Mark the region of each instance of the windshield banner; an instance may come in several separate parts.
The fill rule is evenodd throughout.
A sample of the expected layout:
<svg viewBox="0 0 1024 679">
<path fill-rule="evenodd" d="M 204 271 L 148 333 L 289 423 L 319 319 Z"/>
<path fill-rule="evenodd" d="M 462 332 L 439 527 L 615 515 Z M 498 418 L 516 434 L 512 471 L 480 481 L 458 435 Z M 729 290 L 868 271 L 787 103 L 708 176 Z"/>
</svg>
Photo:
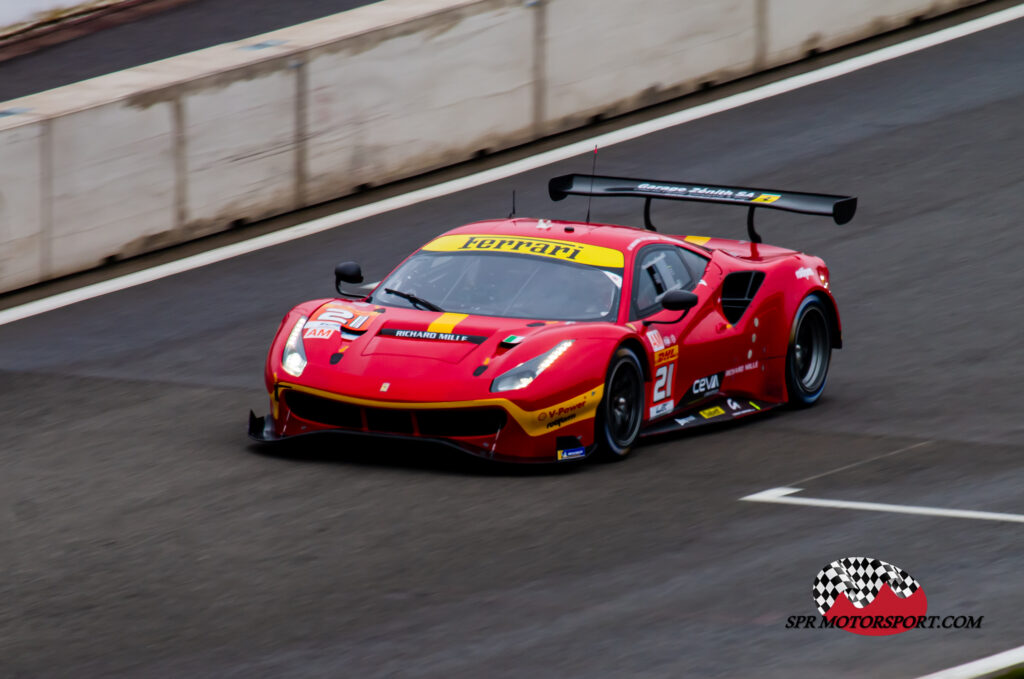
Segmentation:
<svg viewBox="0 0 1024 679">
<path fill-rule="evenodd" d="M 512 253 L 545 257 L 600 267 L 622 268 L 624 264 L 624 257 L 621 251 L 583 243 L 550 239 L 501 235 L 483 235 L 459 234 L 439 237 L 422 248 L 425 251 L 452 252 L 489 252 Z"/>
</svg>

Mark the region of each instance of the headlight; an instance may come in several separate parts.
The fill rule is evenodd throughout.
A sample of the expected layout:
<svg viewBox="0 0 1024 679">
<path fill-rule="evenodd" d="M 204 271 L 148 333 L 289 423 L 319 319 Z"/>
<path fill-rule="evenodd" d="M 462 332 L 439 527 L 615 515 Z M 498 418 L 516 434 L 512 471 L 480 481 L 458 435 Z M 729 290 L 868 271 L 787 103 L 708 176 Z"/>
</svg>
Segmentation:
<svg viewBox="0 0 1024 679">
<path fill-rule="evenodd" d="M 566 340 L 561 342 L 549 351 L 519 365 L 504 373 L 493 380 L 491 387 L 491 392 L 501 392 L 520 389 L 527 387 L 545 370 L 557 360 L 573 344 L 574 340 Z"/>
<path fill-rule="evenodd" d="M 302 316 L 297 321 L 293 327 L 289 335 L 282 354 L 282 369 L 289 374 L 296 377 L 300 377 L 307 363 L 302 338 L 302 333 L 308 317 Z"/>
</svg>

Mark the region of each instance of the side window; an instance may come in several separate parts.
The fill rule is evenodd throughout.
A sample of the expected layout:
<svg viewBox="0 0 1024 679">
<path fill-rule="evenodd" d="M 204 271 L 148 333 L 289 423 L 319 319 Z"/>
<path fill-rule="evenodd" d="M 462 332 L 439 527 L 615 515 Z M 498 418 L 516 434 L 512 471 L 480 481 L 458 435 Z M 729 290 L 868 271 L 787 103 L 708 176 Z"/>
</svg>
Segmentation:
<svg viewBox="0 0 1024 679">
<path fill-rule="evenodd" d="M 690 291 L 695 287 L 707 264 L 707 260 L 696 254 L 680 248 L 656 245 L 644 249 L 638 258 L 634 274 L 633 292 L 630 317 L 634 319 L 641 318 L 657 310 L 660 297 L 669 290 L 677 289 Z"/>
<path fill-rule="evenodd" d="M 686 249 L 680 248 L 677 251 L 685 263 L 691 274 L 695 283 L 701 279 L 708 264 L 709 260 L 708 258 Z"/>
</svg>

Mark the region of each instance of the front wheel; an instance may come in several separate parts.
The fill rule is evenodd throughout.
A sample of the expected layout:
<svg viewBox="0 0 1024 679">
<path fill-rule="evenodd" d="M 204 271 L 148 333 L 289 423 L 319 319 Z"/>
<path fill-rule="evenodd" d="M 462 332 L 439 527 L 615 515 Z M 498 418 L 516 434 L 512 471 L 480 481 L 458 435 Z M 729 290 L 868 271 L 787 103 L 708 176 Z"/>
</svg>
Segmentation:
<svg viewBox="0 0 1024 679">
<path fill-rule="evenodd" d="M 786 381 L 790 405 L 797 407 L 807 407 L 814 404 L 820 397 L 824 389 L 827 379 L 832 348 L 830 326 L 826 309 L 816 296 L 812 295 L 805 298 L 798 309 L 792 327 L 786 361 Z"/>
<path fill-rule="evenodd" d="M 628 349 L 620 349 L 616 353 L 609 365 L 606 378 L 604 396 L 599 406 L 595 424 L 595 439 L 598 445 L 598 455 L 605 459 L 620 459 L 629 454 L 638 437 L 641 428 L 644 403 L 644 385 L 643 372 L 636 354 Z"/>
</svg>

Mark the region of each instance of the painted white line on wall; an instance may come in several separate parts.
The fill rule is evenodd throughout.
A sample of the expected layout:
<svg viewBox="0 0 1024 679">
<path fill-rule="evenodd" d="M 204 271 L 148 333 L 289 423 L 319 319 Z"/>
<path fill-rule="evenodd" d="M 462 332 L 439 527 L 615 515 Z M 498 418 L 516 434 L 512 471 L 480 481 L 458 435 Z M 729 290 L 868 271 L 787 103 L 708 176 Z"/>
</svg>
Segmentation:
<svg viewBox="0 0 1024 679">
<path fill-rule="evenodd" d="M 858 510 L 969 519 L 1024 523 L 1024 515 L 970 510 L 963 510 L 907 505 L 811 498 L 789 497 L 803 489 L 787 487 L 777 487 L 740 498 L 743 501 Z"/>
<path fill-rule="evenodd" d="M 1009 650 L 971 662 L 931 674 L 921 676 L 916 679 L 971 679 L 1009 668 L 1024 662 L 1024 645 Z"/>
<path fill-rule="evenodd" d="M 80 302 L 332 229 L 350 223 L 496 181 L 592 151 L 595 146 L 606 147 L 822 82 L 1004 24 L 1024 17 L 1024 3 L 1001 11 L 898 44 L 887 47 L 812 71 L 655 119 L 600 135 L 484 171 L 293 226 L 286 229 L 66 292 L 0 311 L 0 326 Z"/>
</svg>

